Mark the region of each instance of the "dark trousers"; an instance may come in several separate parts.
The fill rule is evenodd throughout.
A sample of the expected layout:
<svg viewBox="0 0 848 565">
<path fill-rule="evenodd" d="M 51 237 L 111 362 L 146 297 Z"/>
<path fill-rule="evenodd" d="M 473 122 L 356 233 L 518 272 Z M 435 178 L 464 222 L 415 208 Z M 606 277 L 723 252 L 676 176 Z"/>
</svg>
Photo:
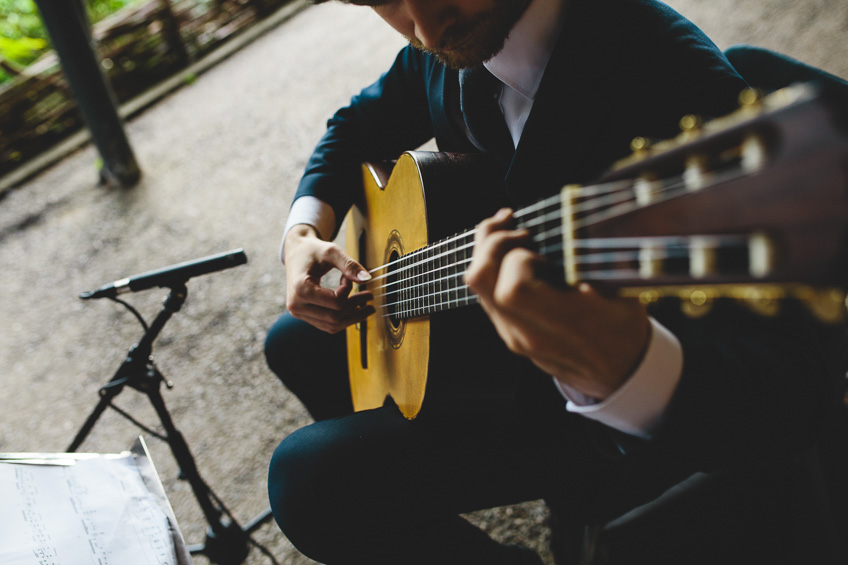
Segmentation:
<svg viewBox="0 0 848 565">
<path fill-rule="evenodd" d="M 538 557 L 513 547 L 502 547 L 458 515 L 463 513 L 530 500 L 568 497 L 575 503 L 587 498 L 606 462 L 588 442 L 581 420 L 565 411 L 564 402 L 548 377 L 534 375 L 521 387 L 513 410 L 493 418 L 459 415 L 406 420 L 391 402 L 378 409 L 353 413 L 347 376 L 344 334 L 330 336 L 285 314 L 270 330 L 265 347 L 269 366 L 300 399 L 317 422 L 290 434 L 276 449 L 269 472 L 269 493 L 274 516 L 285 535 L 303 553 L 323 563 L 539 563 Z"/>
<path fill-rule="evenodd" d="M 563 542 L 555 553 L 558 563 L 577 563 L 584 524 L 602 524 L 669 491 L 675 494 L 659 513 L 652 512 L 629 527 L 610 530 L 608 555 L 614 563 L 696 564 L 719 563 L 798 563 L 798 557 L 815 553 L 797 529 L 808 520 L 789 503 L 797 479 L 781 466 L 759 466 L 724 470 L 713 479 L 678 484 L 695 470 L 673 464 L 673 458 L 638 457 L 611 458 L 597 439 L 599 427 L 564 411 L 564 401 L 548 377 L 534 373 L 522 378 L 508 409 L 493 416 L 436 415 L 407 421 L 391 402 L 378 409 L 353 413 L 347 375 L 344 334 L 331 336 L 284 314 L 271 329 L 265 345 L 269 366 L 304 404 L 316 422 L 285 437 L 273 455 L 269 473 L 269 496 L 275 519 L 287 538 L 303 553 L 319 562 L 333 564 L 485 564 L 540 563 L 538 556 L 521 548 L 500 546 L 459 515 L 472 511 L 542 498 L 548 503 Z"/>
</svg>

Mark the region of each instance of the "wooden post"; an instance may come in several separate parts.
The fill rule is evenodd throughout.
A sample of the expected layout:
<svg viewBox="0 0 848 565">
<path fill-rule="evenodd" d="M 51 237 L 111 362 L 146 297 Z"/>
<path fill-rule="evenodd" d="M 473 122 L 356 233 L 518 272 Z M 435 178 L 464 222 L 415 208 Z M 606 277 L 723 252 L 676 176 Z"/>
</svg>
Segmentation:
<svg viewBox="0 0 848 565">
<path fill-rule="evenodd" d="M 102 70 L 92 45 L 90 24 L 82 0 L 36 0 L 45 26 L 50 36 L 68 81 L 103 161 L 103 166 L 100 173 L 102 181 L 123 186 L 134 186 L 140 178 L 141 173 L 131 148 L 118 112 L 114 94 Z"/>
</svg>

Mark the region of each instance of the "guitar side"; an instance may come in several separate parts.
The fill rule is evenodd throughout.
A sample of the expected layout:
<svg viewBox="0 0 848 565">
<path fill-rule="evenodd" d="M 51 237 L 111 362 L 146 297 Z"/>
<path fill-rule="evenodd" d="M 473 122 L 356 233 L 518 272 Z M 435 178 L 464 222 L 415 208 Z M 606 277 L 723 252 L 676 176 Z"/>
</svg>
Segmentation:
<svg viewBox="0 0 848 565">
<path fill-rule="evenodd" d="M 396 320 L 384 315 L 388 302 L 397 299 L 387 287 L 387 279 L 378 275 L 363 288 L 374 291 L 376 313 L 360 324 L 347 328 L 348 360 L 352 398 L 355 411 L 381 407 L 387 395 L 392 397 L 406 418 L 412 419 L 416 416 L 424 400 L 429 365 L 430 333 L 429 317 Z M 364 209 L 353 207 L 347 216 L 346 249 L 349 255 L 355 258 L 368 269 L 379 267 L 404 254 L 423 247 L 428 243 L 427 216 L 423 185 L 417 164 L 409 154 L 403 154 L 395 165 L 390 178 L 373 165 L 363 166 Z"/>
</svg>

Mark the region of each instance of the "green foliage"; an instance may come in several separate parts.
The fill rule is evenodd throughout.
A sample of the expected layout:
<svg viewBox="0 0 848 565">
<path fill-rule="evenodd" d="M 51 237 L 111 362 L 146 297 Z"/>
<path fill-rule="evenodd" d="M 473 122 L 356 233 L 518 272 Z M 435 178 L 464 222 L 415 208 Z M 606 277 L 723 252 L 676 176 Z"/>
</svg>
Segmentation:
<svg viewBox="0 0 848 565">
<path fill-rule="evenodd" d="M 35 3 L 31 0 L 0 0 L 0 57 L 16 66 L 23 67 L 34 61 L 48 46 L 46 31 L 43 28 Z"/>
<path fill-rule="evenodd" d="M 125 6 L 135 2 L 137 0 L 87 0 L 87 3 L 89 11 L 89 17 L 93 23 L 99 21 L 116 12 Z"/>
<path fill-rule="evenodd" d="M 25 67 L 42 55 L 49 47 L 49 37 L 43 26 L 35 0 L 0 0 L 0 59 L 8 62 L 17 67 Z M 125 6 L 139 0 L 85 0 L 88 10 L 90 20 L 94 23 L 116 12 Z M 10 77 L 0 68 L 0 84 Z M 62 0 L 66 1 L 79 1 L 77 0 Z"/>
</svg>

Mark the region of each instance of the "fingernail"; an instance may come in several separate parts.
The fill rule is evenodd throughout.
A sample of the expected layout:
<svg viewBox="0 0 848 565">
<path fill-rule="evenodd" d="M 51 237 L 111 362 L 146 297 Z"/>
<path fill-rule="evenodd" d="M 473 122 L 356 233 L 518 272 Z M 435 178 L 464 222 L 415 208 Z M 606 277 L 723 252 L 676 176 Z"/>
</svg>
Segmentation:
<svg viewBox="0 0 848 565">
<path fill-rule="evenodd" d="M 367 271 L 363 270 L 361 270 L 357 275 L 357 280 L 364 282 L 365 281 L 371 280 L 372 276 Z"/>
</svg>

